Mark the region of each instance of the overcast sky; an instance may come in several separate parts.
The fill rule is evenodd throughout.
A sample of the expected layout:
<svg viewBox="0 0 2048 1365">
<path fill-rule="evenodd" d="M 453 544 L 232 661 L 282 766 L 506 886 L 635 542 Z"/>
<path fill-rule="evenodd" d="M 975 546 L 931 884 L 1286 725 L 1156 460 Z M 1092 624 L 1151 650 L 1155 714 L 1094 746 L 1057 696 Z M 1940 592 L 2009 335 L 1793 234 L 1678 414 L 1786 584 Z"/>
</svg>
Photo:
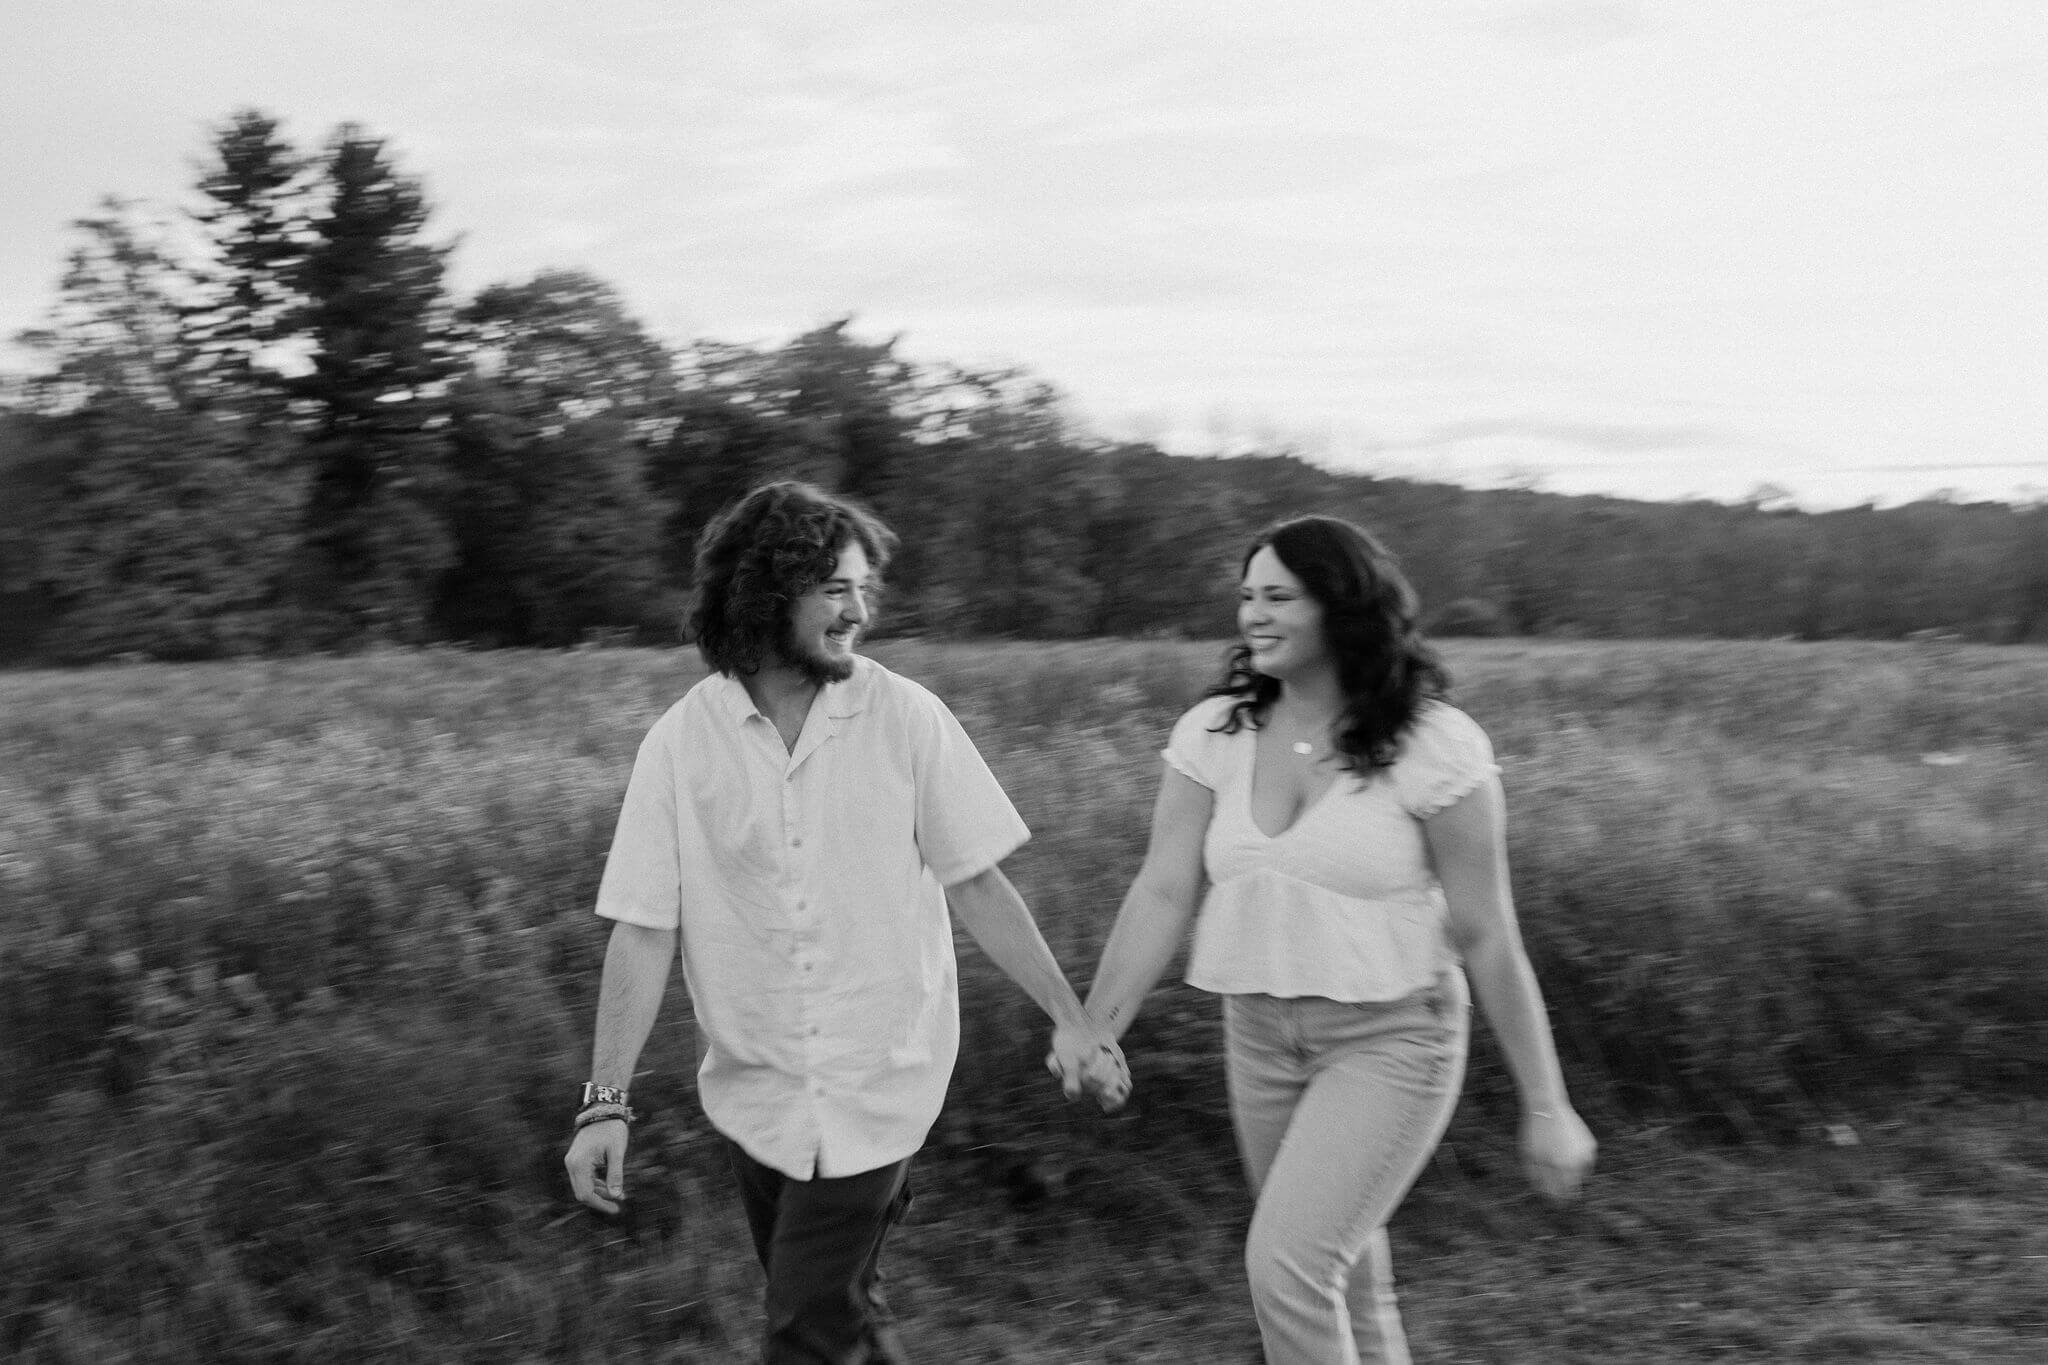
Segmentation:
<svg viewBox="0 0 2048 1365">
<path fill-rule="evenodd" d="M 922 0 L 606 0 L 580 5 L 493 0 L 70 0 L 0 15 L 0 335 L 34 324 L 51 298 L 72 221 L 108 192 L 178 202 L 216 124 L 238 106 L 262 107 L 307 145 L 350 118 L 387 137 L 438 207 L 435 232 L 461 238 L 452 281 L 462 291 L 559 265 L 605 277 L 660 335 L 770 344 L 844 313 L 916 359 L 1021 365 L 1057 384 L 1089 430 L 1199 450 L 1282 443 L 1339 466 L 1483 484 L 1532 477 L 1555 491 L 1734 498 L 1769 480 L 1817 507 L 1956 489 L 1968 496 L 2048 497 L 2048 5 L 2038 0 L 1711 0 L 1673 4 L 1593 0 L 1304 0 L 1282 5 Z"/>
</svg>

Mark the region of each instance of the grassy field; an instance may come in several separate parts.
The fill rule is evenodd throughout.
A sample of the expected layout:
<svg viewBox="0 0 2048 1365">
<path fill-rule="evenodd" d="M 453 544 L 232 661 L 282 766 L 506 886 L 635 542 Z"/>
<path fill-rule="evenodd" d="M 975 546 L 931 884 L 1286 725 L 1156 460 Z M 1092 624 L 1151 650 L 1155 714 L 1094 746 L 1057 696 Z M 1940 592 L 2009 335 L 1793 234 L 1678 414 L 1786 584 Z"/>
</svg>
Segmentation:
<svg viewBox="0 0 2048 1365">
<path fill-rule="evenodd" d="M 560 1167 L 569 1091 L 583 1077 L 604 928 L 588 911 L 634 744 L 698 672 L 693 652 L 437 653 L 0 676 L 0 1357 L 30 1361 L 740 1361 L 749 1358 L 758 1278 L 688 1085 L 683 1030 L 663 1029 L 646 1057 L 628 1215 L 608 1223 L 569 1203 Z M 1484 1041 L 1448 1142 L 1393 1227 L 1417 1361 L 2044 1360 L 2048 1339 L 2048 651 L 1941 645 L 1498 643 L 1453 649 L 1459 702 L 1489 729 L 1506 773 L 1517 897 L 1575 1091 L 1603 1139 L 1603 1170 L 1581 1207 L 1554 1213 L 1523 1192 L 1507 1141 L 1512 1094 Z M 1059 1105 L 1031 1008 L 966 947 L 963 1061 L 891 1261 L 891 1293 L 924 1360 L 956 1362 L 1244 1362 L 1256 1352 L 1237 1254 L 1247 1208 L 1229 1144 L 1212 1001 L 1164 986 L 1128 1040 L 1138 1097 L 1113 1120 Z M 1009 866 L 1077 984 L 1085 981 L 1142 844 L 1160 742 L 1216 664 L 1214 647 L 1150 644 L 944 646 L 894 641 L 876 655 L 947 697 L 1038 834 Z"/>
</svg>

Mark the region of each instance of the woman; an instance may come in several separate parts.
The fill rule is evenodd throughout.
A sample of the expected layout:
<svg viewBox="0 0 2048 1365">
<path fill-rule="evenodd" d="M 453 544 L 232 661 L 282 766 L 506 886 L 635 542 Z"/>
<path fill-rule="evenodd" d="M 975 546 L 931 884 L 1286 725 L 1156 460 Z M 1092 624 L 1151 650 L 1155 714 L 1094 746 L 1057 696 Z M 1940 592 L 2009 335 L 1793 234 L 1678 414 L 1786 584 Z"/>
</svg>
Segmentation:
<svg viewBox="0 0 2048 1365">
<path fill-rule="evenodd" d="M 1480 727 L 1443 701 L 1448 677 L 1415 630 L 1416 599 L 1391 556 L 1359 527 L 1328 517 L 1283 522 L 1255 542 L 1243 565 L 1238 621 L 1241 634 L 1226 681 L 1173 727 L 1146 858 L 1112 930 L 1087 1006 L 1119 1038 L 1177 950 L 1207 878 L 1186 979 L 1223 996 L 1230 1100 L 1241 1155 L 1256 1202 L 1245 1251 L 1252 1296 L 1270 1365 L 1409 1360 L 1392 1291 L 1385 1224 L 1443 1134 L 1463 1083 L 1471 990 L 1496 1033 L 1522 1098 L 1521 1149 L 1529 1179 L 1550 1199 L 1572 1198 L 1592 1165 L 1596 1144 L 1569 1102 L 1509 894 L 1498 769 Z"/>
</svg>

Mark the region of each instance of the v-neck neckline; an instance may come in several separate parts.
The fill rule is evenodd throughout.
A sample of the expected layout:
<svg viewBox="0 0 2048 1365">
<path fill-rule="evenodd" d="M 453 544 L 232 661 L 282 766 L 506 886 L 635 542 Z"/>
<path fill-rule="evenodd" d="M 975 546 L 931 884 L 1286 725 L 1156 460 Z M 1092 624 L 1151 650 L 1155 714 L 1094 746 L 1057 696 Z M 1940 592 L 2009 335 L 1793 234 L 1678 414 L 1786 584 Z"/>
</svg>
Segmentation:
<svg viewBox="0 0 2048 1365">
<path fill-rule="evenodd" d="M 1330 795 L 1346 776 L 1343 770 L 1336 772 L 1322 789 L 1299 806 L 1290 822 L 1277 833 L 1269 833 L 1259 824 L 1255 803 L 1255 792 L 1260 755 L 1257 747 L 1259 730 L 1253 729 L 1249 732 L 1251 755 L 1243 790 L 1243 812 L 1248 824 L 1266 842 L 1275 842 L 1285 837 L 1303 824 Z"/>
<path fill-rule="evenodd" d="M 838 731 L 837 717 L 832 714 L 826 703 L 827 688 L 821 685 L 813 695 L 793 739 L 785 739 L 773 718 L 748 696 L 747 703 L 750 709 L 747 720 L 759 719 L 766 728 L 768 744 L 785 774 L 793 771 Z"/>
</svg>

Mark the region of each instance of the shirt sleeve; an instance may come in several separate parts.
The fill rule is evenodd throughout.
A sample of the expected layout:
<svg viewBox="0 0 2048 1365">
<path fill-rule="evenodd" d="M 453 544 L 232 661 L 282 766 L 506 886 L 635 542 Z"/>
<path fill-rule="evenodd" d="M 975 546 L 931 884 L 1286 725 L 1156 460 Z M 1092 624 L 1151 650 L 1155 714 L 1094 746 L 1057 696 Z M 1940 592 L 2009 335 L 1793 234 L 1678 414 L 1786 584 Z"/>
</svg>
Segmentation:
<svg viewBox="0 0 2048 1365">
<path fill-rule="evenodd" d="M 915 765 L 916 793 L 916 840 L 921 858 L 943 887 L 955 885 L 995 866 L 1029 839 L 1031 833 L 956 718 L 938 699 L 927 694 Z"/>
<path fill-rule="evenodd" d="M 1403 808 L 1415 818 L 1426 819 L 1450 805 L 1500 771 L 1484 729 L 1464 713 L 1446 704 L 1431 702 L 1418 715 L 1391 772 Z"/>
<path fill-rule="evenodd" d="M 1213 791 L 1218 790 L 1222 777 L 1219 763 L 1222 736 L 1212 731 L 1227 715 L 1232 698 L 1210 698 L 1192 708 L 1181 716 L 1172 729 L 1167 747 L 1160 754 L 1169 766 L 1203 787 Z"/>
<path fill-rule="evenodd" d="M 680 920 L 680 872 L 674 764 L 669 726 L 659 722 L 643 740 L 638 751 L 600 883 L 595 912 L 603 917 L 656 929 L 676 929 Z"/>
</svg>

